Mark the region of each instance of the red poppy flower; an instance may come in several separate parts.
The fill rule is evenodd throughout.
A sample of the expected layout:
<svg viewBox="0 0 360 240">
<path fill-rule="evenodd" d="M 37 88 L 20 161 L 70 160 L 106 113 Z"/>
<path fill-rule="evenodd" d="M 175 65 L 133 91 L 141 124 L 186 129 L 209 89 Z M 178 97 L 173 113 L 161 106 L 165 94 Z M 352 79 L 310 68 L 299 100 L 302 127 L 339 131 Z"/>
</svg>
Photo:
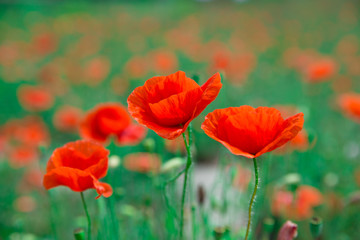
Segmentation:
<svg viewBox="0 0 360 240">
<path fill-rule="evenodd" d="M 13 205 L 14 205 L 14 207 L 17 211 L 26 213 L 31 212 L 36 209 L 36 202 L 34 198 L 30 196 L 21 196 L 23 197 L 18 197 L 15 201 Z"/>
<path fill-rule="evenodd" d="M 352 93 L 345 93 L 347 94 L 343 94 L 338 97 L 338 104 L 344 114 L 356 122 L 360 123 L 360 94 Z"/>
<path fill-rule="evenodd" d="M 25 110 L 32 111 L 42 111 L 47 110 L 53 106 L 54 100 L 54 99 L 52 95 L 49 91 L 42 87 L 36 86 L 38 87 L 34 86 L 22 85 L 24 86 L 20 86 L 17 92 L 18 98 L 21 105 Z"/>
<path fill-rule="evenodd" d="M 133 124 L 129 115 L 125 108 L 121 104 L 115 103 L 108 103 L 99 105 L 89 112 L 81 124 L 80 129 L 80 134 L 83 138 L 93 140 L 102 143 L 106 143 L 111 136 L 115 137 L 116 142 L 122 145 L 129 145 L 136 144 L 144 138 L 146 134 L 146 130 L 143 126 L 135 125 Z"/>
<path fill-rule="evenodd" d="M 124 159 L 124 167 L 129 170 L 143 173 L 154 172 L 158 172 L 161 166 L 161 161 L 158 155 L 157 154 L 145 153 L 134 153 L 132 154 L 128 154 Z"/>
<path fill-rule="evenodd" d="M 51 33 L 49 33 L 45 32 L 38 35 L 33 38 L 33 45 L 34 49 L 38 54 L 45 55 L 49 54 L 55 51 L 57 47 L 57 40 L 55 36 Z"/>
<path fill-rule="evenodd" d="M 19 57 L 20 53 L 18 48 L 20 48 L 13 42 L 9 42 L 11 43 L 7 43 L 0 45 L 0 65 L 2 65 L 8 67 L 13 66 L 16 61 Z"/>
<path fill-rule="evenodd" d="M 320 205 L 323 201 L 323 197 L 321 193 L 315 188 L 311 186 L 303 185 L 296 190 L 295 194 L 289 191 L 281 190 L 276 192 L 273 197 L 271 208 L 272 213 L 276 216 L 280 215 L 289 218 L 299 220 L 303 220 L 308 218 L 312 216 L 313 212 L 313 207 Z"/>
<path fill-rule="evenodd" d="M 175 138 L 177 139 L 170 140 L 166 139 L 165 142 L 165 147 L 167 150 L 168 151 L 175 154 L 179 152 L 180 153 L 185 153 L 186 151 L 186 149 L 184 141 L 182 138 Z"/>
<path fill-rule="evenodd" d="M 127 78 L 126 78 L 119 76 L 115 76 L 111 81 L 111 89 L 116 95 L 123 96 L 126 91 L 128 90 L 130 84 Z"/>
<path fill-rule="evenodd" d="M 48 145 L 50 141 L 49 136 L 49 132 L 45 124 L 42 119 L 34 116 L 28 116 L 22 119 L 11 119 L 4 125 L 3 129 L 3 133 L 8 140 L 13 140 L 18 143 L 30 146 Z"/>
<path fill-rule="evenodd" d="M 100 182 L 99 179 L 106 176 L 108 167 L 108 159 L 109 151 L 102 146 L 93 142 L 85 140 L 78 140 L 80 141 L 71 142 L 66 144 L 62 147 L 55 149 L 47 165 L 46 173 L 43 180 L 43 185 L 47 190 L 59 186 L 66 186 L 74 191 L 81 192 L 90 189 L 95 189 L 99 195 L 95 198 L 99 198 L 102 194 L 105 197 L 110 197 L 112 194 L 112 189 L 109 184 Z"/>
<path fill-rule="evenodd" d="M 43 178 L 43 174 L 41 170 L 38 168 L 27 168 L 19 184 L 18 189 L 21 193 L 29 192 L 35 189 L 38 190 L 43 189 L 43 185 L 42 182 Z"/>
<path fill-rule="evenodd" d="M 108 75 L 110 71 L 110 64 L 109 60 L 105 57 L 97 57 L 88 62 L 85 67 L 85 76 L 87 80 L 86 82 L 90 85 L 97 85 L 104 80 L 105 80 Z"/>
<path fill-rule="evenodd" d="M 82 110 L 75 107 L 69 106 L 63 106 L 57 110 L 53 117 L 53 123 L 56 129 L 60 131 L 69 132 L 73 132 L 77 130 L 80 124 L 83 115 Z"/>
<path fill-rule="evenodd" d="M 305 68 L 305 80 L 309 82 L 314 83 L 323 82 L 329 80 L 334 74 L 336 70 L 336 66 L 335 62 L 331 59 L 321 59 L 309 65 Z"/>
<path fill-rule="evenodd" d="M 168 139 L 174 139 L 183 133 L 187 128 L 191 121 L 199 115 L 217 96 L 222 85 L 220 81 L 220 74 L 216 73 L 204 84 L 200 87 L 194 80 L 186 77 L 184 72 L 179 71 L 175 73 L 167 76 L 154 77 L 146 81 L 144 85 L 137 88 L 132 92 L 128 99 L 129 112 L 139 123 L 144 125 L 153 130 L 162 137 Z"/>
<path fill-rule="evenodd" d="M 250 53 L 236 53 L 232 52 L 226 48 L 222 47 L 215 51 L 212 57 L 212 63 L 210 69 L 218 70 L 222 70 L 230 82 L 237 85 L 243 83 L 254 68 L 256 64 L 256 58 L 254 54 Z"/>
<path fill-rule="evenodd" d="M 263 107 L 254 108 L 250 106 L 245 106 L 225 108 L 226 109 L 218 109 L 208 114 L 205 118 L 202 128 L 207 135 L 223 144 L 227 148 L 235 155 L 241 155 L 250 158 L 255 158 L 267 152 L 269 152 L 283 145 L 295 137 L 302 128 L 304 122 L 303 113 L 299 113 L 284 120 L 279 111 L 275 108 Z"/>
<path fill-rule="evenodd" d="M 134 78 L 141 78 L 145 76 L 148 72 L 149 64 L 146 58 L 144 57 L 138 56 L 134 56 L 125 64 L 124 71 L 126 73 L 131 77 Z"/>
<path fill-rule="evenodd" d="M 23 167 L 28 165 L 32 163 L 37 160 L 38 160 L 38 153 L 36 148 L 24 145 L 20 145 L 15 147 L 11 147 L 8 154 L 9 156 L 10 165 L 14 167 L 15 168 Z"/>
<path fill-rule="evenodd" d="M 150 59 L 152 59 L 153 68 L 155 72 L 167 73 L 172 71 L 177 68 L 178 64 L 178 61 L 176 56 L 173 52 L 165 50 L 159 49 L 150 53 Z"/>
</svg>

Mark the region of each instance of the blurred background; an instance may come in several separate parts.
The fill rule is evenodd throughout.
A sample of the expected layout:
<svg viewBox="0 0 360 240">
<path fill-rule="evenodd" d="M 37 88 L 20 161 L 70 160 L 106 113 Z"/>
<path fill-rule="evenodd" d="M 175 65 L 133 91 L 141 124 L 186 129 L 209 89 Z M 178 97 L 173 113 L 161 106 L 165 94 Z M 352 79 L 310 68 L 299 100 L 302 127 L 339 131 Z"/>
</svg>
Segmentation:
<svg viewBox="0 0 360 240">
<path fill-rule="evenodd" d="M 221 72 L 223 87 L 218 97 L 193 123 L 196 164 L 189 211 L 193 209 L 195 218 L 186 220 L 197 229 L 187 239 L 237 239 L 244 234 L 246 219 L 244 215 L 253 187 L 252 164 L 248 159 L 232 156 L 222 145 L 206 136 L 200 128 L 206 114 L 215 109 L 243 105 L 276 107 L 287 117 L 301 111 L 306 115 L 304 129 L 297 139 L 275 153 L 267 154 L 260 158 L 261 185 L 254 212 L 253 228 L 256 239 L 274 239 L 281 223 L 288 219 L 298 222 L 299 239 L 312 239 L 308 221 L 314 214 L 324 219 L 322 239 L 358 239 L 360 218 L 360 128 L 358 119 L 345 114 L 340 101 L 345 94 L 360 92 L 359 2 L 348 0 L 290 0 L 268 1 L 263 0 L 141 1 L 2 1 L 0 8 L 0 239 L 72 239 L 74 228 L 87 226 L 78 194 L 66 188 L 57 188 L 47 192 L 42 186 L 42 179 L 47 161 L 54 149 L 79 138 L 78 126 L 88 111 L 100 103 L 117 102 L 127 106 L 126 100 L 132 90 L 153 76 L 170 74 L 180 70 L 201 84 L 216 72 Z M 96 239 L 176 239 L 176 221 L 164 201 L 162 184 L 169 176 L 169 172 L 139 172 L 122 164 L 129 153 L 150 152 L 157 155 L 161 166 L 175 158 L 181 159 L 186 155 L 181 140 L 166 141 L 149 130 L 145 139 L 138 146 L 107 146 L 114 158 L 109 173 L 115 193 L 112 198 L 95 200 L 95 191 L 86 192 L 90 211 L 94 221 Z M 179 208 L 177 184 L 168 187 L 170 201 L 175 209 Z M 109 203 L 113 204 L 119 224 L 114 231 L 108 219 Z M 204 184 L 206 195 L 204 202 L 197 201 L 198 186 Z M 281 209 L 288 203 L 296 209 Z M 180 169 L 169 169 L 176 173 Z"/>
</svg>

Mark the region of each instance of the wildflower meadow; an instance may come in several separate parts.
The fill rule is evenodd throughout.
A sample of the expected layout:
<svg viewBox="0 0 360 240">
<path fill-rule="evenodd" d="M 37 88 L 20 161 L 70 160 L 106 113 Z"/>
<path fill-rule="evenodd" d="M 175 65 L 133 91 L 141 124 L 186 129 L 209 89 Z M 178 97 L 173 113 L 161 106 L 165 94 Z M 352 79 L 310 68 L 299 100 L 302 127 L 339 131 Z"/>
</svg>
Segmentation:
<svg viewBox="0 0 360 240">
<path fill-rule="evenodd" d="M 106 1 L 0 0 L 0 240 L 314 240 L 360 240 L 360 115 L 360 3 L 355 0 L 273 0 L 182 0 Z"/>
</svg>

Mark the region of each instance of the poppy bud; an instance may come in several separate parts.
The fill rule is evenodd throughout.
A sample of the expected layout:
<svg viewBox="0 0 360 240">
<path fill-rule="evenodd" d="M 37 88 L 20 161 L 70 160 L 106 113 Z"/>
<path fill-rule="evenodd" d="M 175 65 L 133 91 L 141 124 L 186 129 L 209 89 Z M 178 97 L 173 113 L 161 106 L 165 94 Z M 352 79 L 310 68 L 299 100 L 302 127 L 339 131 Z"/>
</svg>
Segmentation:
<svg viewBox="0 0 360 240">
<path fill-rule="evenodd" d="M 228 227 L 216 227 L 213 231 L 214 239 L 217 240 L 221 240 L 228 239 L 229 235 L 230 235 L 230 231 Z"/>
<path fill-rule="evenodd" d="M 74 230 L 74 232 L 75 240 L 85 240 L 85 232 L 83 228 L 78 228 Z"/>
<path fill-rule="evenodd" d="M 315 145 L 317 141 L 317 136 L 316 132 L 312 129 L 307 129 L 308 135 L 309 145 L 309 149 L 312 149 Z"/>
<path fill-rule="evenodd" d="M 46 154 L 47 150 L 47 146 L 43 144 L 41 144 L 38 146 L 38 150 L 41 156 L 44 156 Z"/>
<path fill-rule="evenodd" d="M 330 172 L 325 175 L 324 180 L 325 184 L 330 187 L 333 187 L 337 185 L 339 181 L 339 176 L 334 173 Z"/>
<path fill-rule="evenodd" d="M 155 143 L 154 139 L 150 138 L 148 138 L 143 141 L 143 145 L 145 149 L 145 151 L 149 152 L 153 152 L 155 148 Z"/>
<path fill-rule="evenodd" d="M 310 221 L 310 230 L 313 237 L 313 238 L 317 238 L 321 235 L 323 227 L 323 223 L 322 218 L 318 217 L 313 217 Z"/>
<path fill-rule="evenodd" d="M 284 184 L 286 184 L 292 192 L 295 192 L 297 189 L 301 181 L 301 176 L 299 174 L 295 173 L 290 173 L 292 174 L 287 174 L 283 179 Z"/>
<path fill-rule="evenodd" d="M 286 221 L 281 228 L 278 235 L 277 240 L 290 240 L 294 239 L 297 235 L 297 225 L 294 223 L 290 221 Z"/>
<path fill-rule="evenodd" d="M 275 222 L 273 218 L 268 217 L 264 219 L 263 224 L 264 231 L 267 233 L 272 233 L 272 230 L 273 232 Z"/>
<path fill-rule="evenodd" d="M 350 205 L 356 205 L 360 203 L 360 191 L 355 191 L 357 192 L 352 193 L 349 199 L 347 204 Z"/>
<path fill-rule="evenodd" d="M 113 155 L 109 157 L 108 167 L 109 166 L 111 168 L 116 168 L 121 164 L 121 160 L 119 156 L 115 155 Z"/>
<path fill-rule="evenodd" d="M 229 171 L 230 177 L 231 182 L 234 182 L 234 180 L 238 173 L 238 169 L 233 167 L 232 168 L 231 167 Z"/>
<path fill-rule="evenodd" d="M 182 158 L 172 158 L 161 166 L 161 170 L 159 170 L 163 173 L 167 173 L 170 172 L 179 168 L 185 164 L 185 160 Z"/>
<path fill-rule="evenodd" d="M 204 187 L 201 185 L 199 185 L 197 191 L 197 199 L 200 206 L 202 207 L 204 204 L 206 196 L 206 193 Z"/>
</svg>

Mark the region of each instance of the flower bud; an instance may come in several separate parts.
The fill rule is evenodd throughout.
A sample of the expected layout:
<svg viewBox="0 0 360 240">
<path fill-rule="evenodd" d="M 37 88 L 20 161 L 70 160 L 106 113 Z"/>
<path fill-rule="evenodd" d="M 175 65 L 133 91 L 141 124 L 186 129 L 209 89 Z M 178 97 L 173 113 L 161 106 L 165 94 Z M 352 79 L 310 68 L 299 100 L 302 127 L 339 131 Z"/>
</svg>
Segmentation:
<svg viewBox="0 0 360 240">
<path fill-rule="evenodd" d="M 264 231 L 267 233 L 271 233 L 273 231 L 275 222 L 273 218 L 268 217 L 264 219 L 263 224 Z"/>
<path fill-rule="evenodd" d="M 216 227 L 213 231 L 214 239 L 217 240 L 227 239 L 229 237 L 230 233 L 230 231 L 228 227 Z"/>
<path fill-rule="evenodd" d="M 290 240 L 294 239 L 297 235 L 297 225 L 294 223 L 290 221 L 286 221 L 281 228 L 278 234 L 277 240 Z"/>
<path fill-rule="evenodd" d="M 143 145 L 146 151 L 149 152 L 153 152 L 155 148 L 155 143 L 154 139 L 150 138 L 146 138 L 143 142 Z"/>
<path fill-rule="evenodd" d="M 299 174 L 295 173 L 290 173 L 292 174 L 287 174 L 283 179 L 284 184 L 289 187 L 290 191 L 295 192 L 300 184 L 301 180 L 301 176 Z"/>
<path fill-rule="evenodd" d="M 201 185 L 199 185 L 197 191 L 197 199 L 200 206 L 203 206 L 205 201 L 206 195 L 206 193 L 204 187 Z"/>
<path fill-rule="evenodd" d="M 180 158 L 176 157 L 178 158 L 173 158 L 168 161 L 161 166 L 161 168 L 160 172 L 162 173 L 166 173 L 170 172 L 179 168 L 185 164 L 185 160 L 182 158 Z"/>
<path fill-rule="evenodd" d="M 313 217 L 310 221 L 310 229 L 311 233 L 314 238 L 318 238 L 321 234 L 322 233 L 323 223 L 322 218 L 318 217 Z"/>
<path fill-rule="evenodd" d="M 85 232 L 83 228 L 78 228 L 74 230 L 74 234 L 75 240 L 85 240 Z"/>
<path fill-rule="evenodd" d="M 109 159 L 108 164 L 109 168 L 116 168 L 121 164 L 121 160 L 119 156 L 115 155 L 113 155 L 109 157 Z"/>
</svg>

